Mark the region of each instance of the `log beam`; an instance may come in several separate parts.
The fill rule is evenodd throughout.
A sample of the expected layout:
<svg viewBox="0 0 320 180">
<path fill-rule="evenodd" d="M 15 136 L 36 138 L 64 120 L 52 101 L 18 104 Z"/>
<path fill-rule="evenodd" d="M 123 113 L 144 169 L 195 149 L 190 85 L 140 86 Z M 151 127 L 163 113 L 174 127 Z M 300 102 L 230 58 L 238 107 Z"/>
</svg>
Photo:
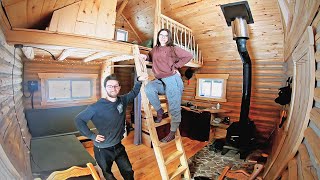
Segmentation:
<svg viewBox="0 0 320 180">
<path fill-rule="evenodd" d="M 109 52 L 98 52 L 96 53 L 95 53 L 89 56 L 84 59 L 83 58 L 83 62 L 87 62 L 92 61 L 97 59 L 102 58 L 106 56 L 113 54 Z"/>
</svg>

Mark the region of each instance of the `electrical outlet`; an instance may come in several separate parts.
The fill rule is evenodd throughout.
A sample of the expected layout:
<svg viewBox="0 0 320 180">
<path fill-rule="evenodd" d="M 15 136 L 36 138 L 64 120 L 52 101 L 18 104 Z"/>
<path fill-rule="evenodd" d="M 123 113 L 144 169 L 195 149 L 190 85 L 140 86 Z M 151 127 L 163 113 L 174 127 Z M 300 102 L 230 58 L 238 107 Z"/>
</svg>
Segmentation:
<svg viewBox="0 0 320 180">
<path fill-rule="evenodd" d="M 33 92 L 38 91 L 38 81 L 28 81 L 27 83 L 29 92 Z"/>
</svg>

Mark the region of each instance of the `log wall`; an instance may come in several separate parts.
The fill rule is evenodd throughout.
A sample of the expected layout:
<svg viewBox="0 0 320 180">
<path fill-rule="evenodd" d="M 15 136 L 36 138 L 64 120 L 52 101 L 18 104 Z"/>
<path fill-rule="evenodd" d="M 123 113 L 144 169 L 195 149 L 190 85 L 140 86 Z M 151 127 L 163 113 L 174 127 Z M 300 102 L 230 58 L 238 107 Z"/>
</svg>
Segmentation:
<svg viewBox="0 0 320 180">
<path fill-rule="evenodd" d="M 121 89 L 120 94 L 124 94 L 127 93 L 133 88 L 134 84 L 134 73 L 135 69 L 131 67 L 117 67 L 115 68 L 114 69 L 115 73 L 119 79 L 119 80 L 121 84 Z M 131 124 L 131 111 L 133 111 L 133 103 L 130 103 L 127 108 L 126 111 L 126 121 L 128 126 L 132 125 Z M 123 63 L 122 63 L 121 62 L 117 64 L 127 64 L 125 62 Z"/>
<path fill-rule="evenodd" d="M 248 0 L 248 1 L 255 23 L 249 25 L 250 38 L 247 44 L 253 67 L 252 98 L 250 112 L 250 118 L 255 121 L 258 131 L 260 139 L 264 141 L 269 138 L 279 117 L 279 112 L 280 106 L 273 101 L 278 96 L 278 88 L 283 86 L 286 79 L 283 58 L 284 54 L 283 49 L 283 45 L 284 37 L 279 8 L 276 0 L 265 1 L 263 0 Z M 163 0 L 161 3 L 163 14 L 187 26 L 192 30 L 204 58 L 204 66 L 196 70 L 196 73 L 213 73 L 230 74 L 227 87 L 227 103 L 221 103 L 223 109 L 231 110 L 231 113 L 221 114 L 220 116 L 230 116 L 231 121 L 238 121 L 240 113 L 240 109 L 242 93 L 242 63 L 236 47 L 236 43 L 232 39 L 232 34 L 231 27 L 227 27 L 220 5 L 238 1 L 232 0 L 206 1 L 201 0 L 183 1 Z M 155 1 L 148 1 L 130 0 L 124 10 L 123 13 L 136 30 L 143 41 L 153 37 L 153 30 L 155 5 Z M 188 85 L 185 77 L 185 91 L 182 99 L 186 101 L 191 101 L 195 104 L 207 106 L 215 106 L 218 102 L 212 102 L 195 100 L 196 82 L 194 76 Z M 182 75 L 186 69 L 182 69 Z"/>
<path fill-rule="evenodd" d="M 22 73 L 23 65 L 21 56 L 21 52 L 17 52 L 15 60 L 14 59 L 14 48 L 6 43 L 3 32 L 0 29 L 0 38 L 1 42 L 0 47 L 0 169 L 1 179 L 31 179 L 30 160 L 30 155 L 29 153 L 31 136 L 27 127 L 27 122 L 25 118 L 23 105 L 22 80 Z"/>
<path fill-rule="evenodd" d="M 283 24 L 285 31 L 285 45 L 284 43 L 286 66 L 287 67 L 286 76 L 294 76 L 293 92 L 290 105 L 288 108 L 288 117 L 283 127 L 275 129 L 275 135 L 272 150 L 266 166 L 264 175 L 265 179 L 276 179 L 280 177 L 283 179 L 319 179 L 320 171 L 319 162 L 320 154 L 319 145 L 320 136 L 319 93 L 319 77 L 320 45 L 320 16 L 319 11 L 320 5 L 320 1 L 312 0 L 294 1 L 280 0 L 278 1 L 281 11 Z M 308 66 L 313 67 L 308 70 L 301 69 L 305 64 L 309 64 Z M 304 84 L 309 80 L 309 84 Z"/>
<path fill-rule="evenodd" d="M 62 61 L 56 61 L 51 59 L 38 57 L 31 61 L 24 61 L 24 72 L 25 92 L 26 96 L 29 96 L 29 92 L 27 91 L 26 86 L 27 81 L 31 80 L 35 80 L 39 82 L 39 90 L 34 93 L 34 109 L 43 108 L 47 108 L 41 106 L 41 83 L 38 73 L 68 73 L 99 74 L 99 76 L 96 82 L 96 87 L 97 99 L 99 99 L 101 95 L 100 91 L 100 69 L 101 63 L 96 61 L 86 63 L 79 60 L 73 60 L 69 59 Z M 31 108 L 31 98 L 25 98 L 25 102 L 24 106 L 27 110 Z M 67 103 L 63 106 L 69 106 Z M 78 105 L 83 105 L 82 103 Z"/>
<path fill-rule="evenodd" d="M 255 22 L 248 25 L 250 38 L 247 43 L 248 50 L 252 63 L 252 87 L 250 113 L 249 118 L 255 122 L 260 140 L 266 141 L 275 127 L 275 123 L 279 116 L 279 112 L 280 106 L 273 101 L 278 96 L 278 90 L 284 83 L 285 77 L 284 72 L 285 72 L 283 60 L 283 32 L 280 17 L 280 13 L 275 0 L 268 1 L 258 0 L 249 0 L 248 2 Z M 231 113 L 222 114 L 219 116 L 230 116 L 231 121 L 239 121 L 242 92 L 242 72 L 243 66 L 237 50 L 236 44 L 232 37 L 231 27 L 227 26 L 222 12 L 219 5 L 234 2 L 229 0 L 223 0 L 219 1 L 199 1 L 194 3 L 178 2 L 175 3 L 167 1 L 163 3 L 165 15 L 166 15 L 191 28 L 201 51 L 204 57 L 204 66 L 196 71 L 196 73 L 203 74 L 229 74 L 227 89 L 227 102 L 220 104 L 223 109 L 231 110 Z M 194 76 L 188 86 L 185 80 L 185 91 L 183 96 L 183 100 L 190 101 L 203 106 L 216 106 L 217 102 L 198 100 L 194 99 L 196 87 L 196 80 Z M 167 7 L 170 3 L 170 8 Z"/>
</svg>

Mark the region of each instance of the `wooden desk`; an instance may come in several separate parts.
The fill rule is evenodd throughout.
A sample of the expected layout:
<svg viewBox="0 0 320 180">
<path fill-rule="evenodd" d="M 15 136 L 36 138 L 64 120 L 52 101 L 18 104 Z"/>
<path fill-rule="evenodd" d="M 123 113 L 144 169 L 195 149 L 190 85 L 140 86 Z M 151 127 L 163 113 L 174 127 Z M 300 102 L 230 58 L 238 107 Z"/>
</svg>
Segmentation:
<svg viewBox="0 0 320 180">
<path fill-rule="evenodd" d="M 230 110 L 220 109 L 209 109 L 211 108 L 203 109 L 199 109 L 195 108 L 195 109 L 188 107 L 184 106 L 180 106 L 183 108 L 189 111 L 192 111 L 197 113 L 204 112 L 209 112 L 211 113 L 210 124 L 211 124 L 210 127 L 212 128 L 209 128 L 213 131 L 212 134 L 210 132 L 210 135 L 213 135 L 213 137 L 210 137 L 210 141 L 211 140 L 214 138 L 216 139 L 225 138 L 226 134 L 226 129 L 230 126 L 221 123 L 217 123 L 219 124 L 212 123 L 216 116 L 216 114 L 220 113 L 224 113 L 231 112 Z M 219 134 L 219 136 L 216 135 Z M 216 133 L 217 132 L 219 133 Z"/>
<path fill-rule="evenodd" d="M 224 113 L 231 112 L 230 110 L 220 109 L 214 109 L 210 108 L 204 109 L 199 109 L 195 108 L 195 109 L 188 107 L 184 106 L 180 106 L 183 108 L 189 111 L 198 112 L 210 112 L 211 114 L 211 121 L 209 122 L 212 122 L 216 116 L 216 114 L 220 113 Z"/>
<path fill-rule="evenodd" d="M 191 109 L 190 107 L 182 106 L 181 107 L 183 108 L 190 111 L 199 112 L 204 112 L 202 111 L 210 112 L 212 114 L 225 113 L 230 112 L 230 110 L 220 109 L 213 109 L 209 108 L 205 109 L 196 109 L 198 108 L 193 109 L 193 108 Z"/>
</svg>

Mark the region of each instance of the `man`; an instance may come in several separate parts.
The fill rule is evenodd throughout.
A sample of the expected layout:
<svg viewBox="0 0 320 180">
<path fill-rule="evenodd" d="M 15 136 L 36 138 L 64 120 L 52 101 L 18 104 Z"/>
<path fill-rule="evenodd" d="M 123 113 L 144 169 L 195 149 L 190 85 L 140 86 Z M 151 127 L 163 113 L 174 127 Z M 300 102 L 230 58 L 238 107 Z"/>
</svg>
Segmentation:
<svg viewBox="0 0 320 180">
<path fill-rule="evenodd" d="M 106 98 L 102 98 L 95 103 L 89 106 L 76 117 L 75 122 L 77 127 L 82 134 L 91 139 L 94 140 L 94 152 L 96 161 L 101 168 L 104 175 L 107 180 L 116 180 L 111 171 L 113 161 L 115 161 L 119 169 L 121 174 L 125 180 L 130 180 L 134 179 L 132 167 L 124 147 L 121 143 L 125 129 L 125 124 L 126 108 L 129 102 L 131 102 L 138 94 L 140 90 L 142 82 L 148 78 L 143 76 L 138 78 L 138 82 L 136 82 L 132 90 L 128 93 L 118 97 L 121 87 L 116 75 L 110 75 L 104 80 L 104 84 L 107 94 Z M 87 125 L 87 124 L 90 119 L 98 131 L 98 134 L 91 132 Z"/>
</svg>

